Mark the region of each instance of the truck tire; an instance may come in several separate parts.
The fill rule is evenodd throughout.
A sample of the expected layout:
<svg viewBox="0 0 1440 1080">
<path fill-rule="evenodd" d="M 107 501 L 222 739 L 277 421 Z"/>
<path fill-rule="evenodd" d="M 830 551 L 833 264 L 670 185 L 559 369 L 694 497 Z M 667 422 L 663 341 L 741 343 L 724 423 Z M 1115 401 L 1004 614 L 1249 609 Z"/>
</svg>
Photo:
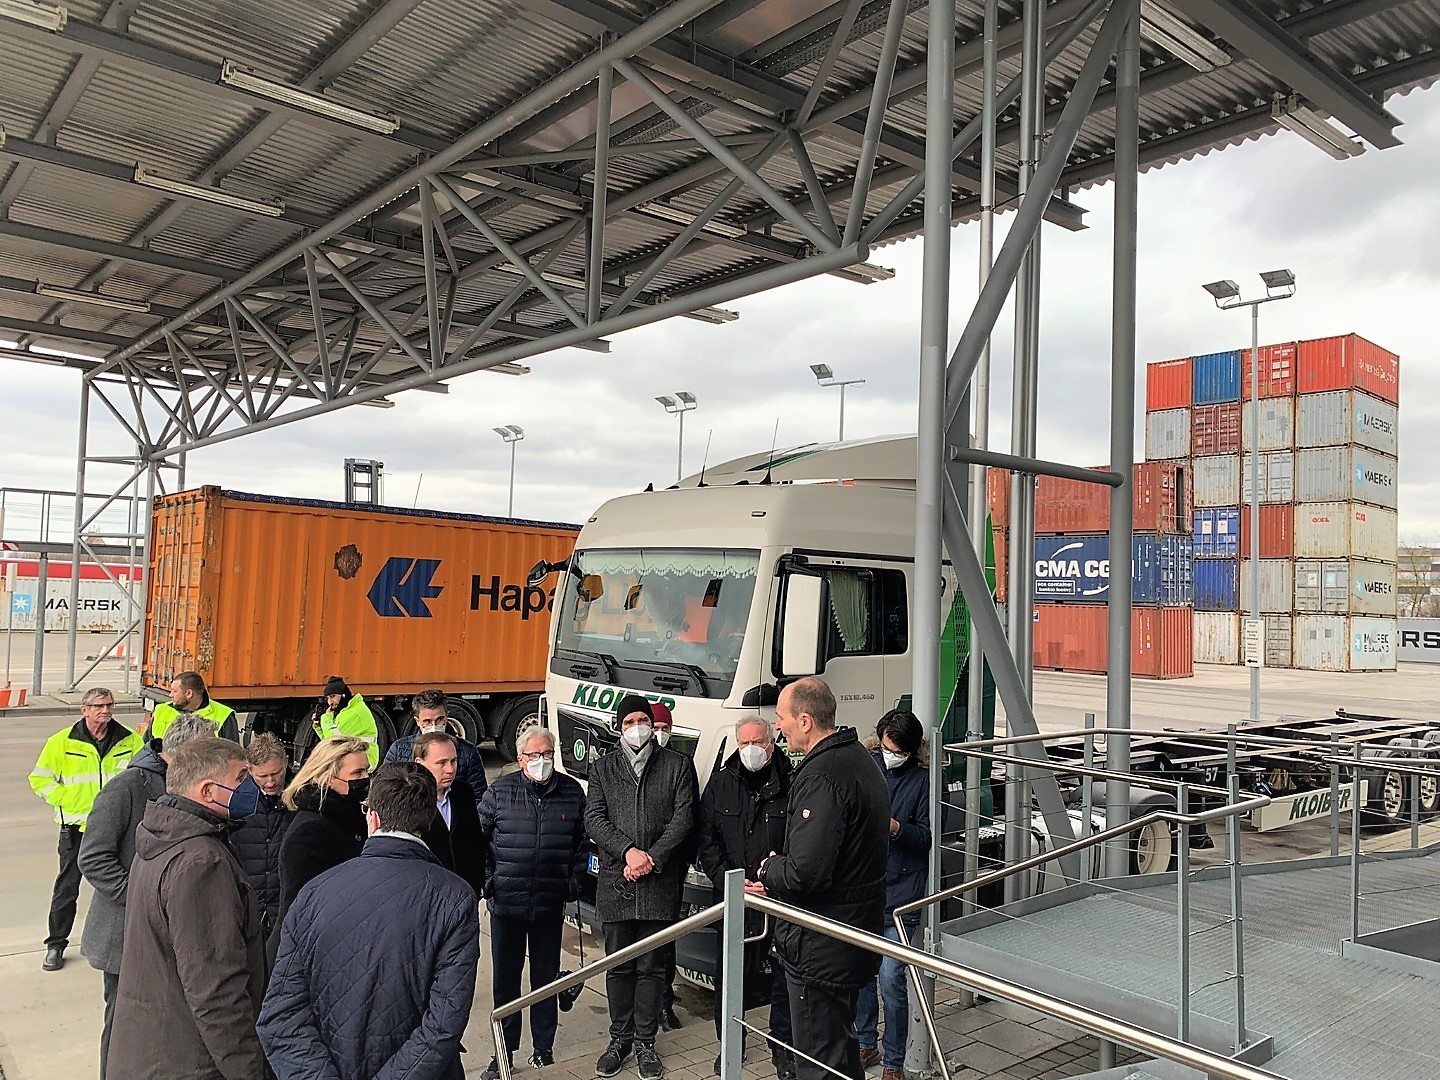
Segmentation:
<svg viewBox="0 0 1440 1080">
<path fill-rule="evenodd" d="M 497 747 L 506 761 L 516 760 L 518 737 L 520 733 L 540 723 L 539 694 L 525 694 L 516 698 L 507 706 L 501 719 L 496 740 Z"/>
<path fill-rule="evenodd" d="M 376 722 L 377 732 L 378 761 L 383 761 L 390 744 L 398 737 L 396 731 L 395 725 L 388 711 L 380 704 L 366 701 Z"/>
<path fill-rule="evenodd" d="M 478 746 L 483 730 L 479 713 L 473 705 L 462 699 L 452 698 L 447 700 L 447 713 L 452 723 L 460 725 L 462 738 Z"/>
<path fill-rule="evenodd" d="M 1440 811 L 1440 779 L 1431 773 L 1420 777 L 1419 785 L 1420 789 L 1420 809 L 1423 817 L 1432 817 Z"/>
<path fill-rule="evenodd" d="M 1368 802 L 1367 810 L 1363 816 L 1370 827 L 1387 828 L 1399 827 L 1408 820 L 1409 798 L 1408 786 L 1410 778 L 1408 774 L 1395 771 L 1379 772 L 1378 782 L 1372 782 L 1371 787 L 1372 794 Z"/>
<path fill-rule="evenodd" d="M 318 741 L 318 736 L 306 718 L 302 717 L 296 726 L 294 740 L 292 744 L 292 769 L 298 771 L 306 758 Z"/>
<path fill-rule="evenodd" d="M 1130 833 L 1130 860 L 1132 873 L 1140 876 L 1165 873 L 1176 869 L 1178 859 L 1174 828 L 1169 821 L 1152 821 Z"/>
</svg>

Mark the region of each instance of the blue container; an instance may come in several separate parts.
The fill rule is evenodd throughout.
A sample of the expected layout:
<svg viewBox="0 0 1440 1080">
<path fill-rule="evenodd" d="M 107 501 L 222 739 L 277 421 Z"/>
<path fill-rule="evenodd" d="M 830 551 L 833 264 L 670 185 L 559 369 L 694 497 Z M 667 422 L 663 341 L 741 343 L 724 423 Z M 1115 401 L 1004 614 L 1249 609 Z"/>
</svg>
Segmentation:
<svg viewBox="0 0 1440 1080">
<path fill-rule="evenodd" d="M 1234 612 L 1239 610 L 1239 561 L 1234 559 L 1201 559 L 1194 562 L 1194 605 L 1197 610 Z"/>
<path fill-rule="evenodd" d="M 1108 602 L 1110 587 L 1109 539 L 1107 535 L 1036 536 L 1034 589 L 1036 601 L 1098 603 Z M 1172 535 L 1162 536 L 1138 535 L 1133 538 L 1133 604 L 1144 606 L 1190 606 L 1193 601 L 1193 542 L 1189 536 Z"/>
<path fill-rule="evenodd" d="M 1241 523 L 1239 507 L 1197 509 L 1193 515 L 1194 554 L 1197 559 L 1227 558 L 1236 559 L 1240 557 L 1239 547 Z"/>
<path fill-rule="evenodd" d="M 1200 405 L 1240 401 L 1242 385 L 1241 380 L 1242 367 L 1240 350 L 1194 356 L 1192 371 L 1193 384 L 1192 388 L 1193 404 Z"/>
</svg>

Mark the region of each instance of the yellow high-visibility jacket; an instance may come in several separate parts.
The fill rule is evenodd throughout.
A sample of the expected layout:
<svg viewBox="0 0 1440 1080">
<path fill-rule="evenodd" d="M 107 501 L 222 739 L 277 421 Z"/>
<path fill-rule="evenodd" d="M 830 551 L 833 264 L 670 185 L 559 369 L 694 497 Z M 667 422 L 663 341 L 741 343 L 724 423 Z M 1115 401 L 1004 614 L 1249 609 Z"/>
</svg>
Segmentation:
<svg viewBox="0 0 1440 1080">
<path fill-rule="evenodd" d="M 101 759 L 96 746 L 76 730 L 84 724 L 83 720 L 76 725 L 58 732 L 47 740 L 29 777 L 33 791 L 54 808 L 54 819 L 60 825 L 79 825 L 83 830 L 95 800 L 103 785 L 113 779 L 127 767 L 131 758 L 145 746 L 142 737 L 122 727 L 124 733 Z"/>
<path fill-rule="evenodd" d="M 363 695 L 357 693 L 341 708 L 338 715 L 328 710 L 319 719 L 320 738 L 324 739 L 339 735 L 361 738 L 368 742 L 369 769 L 374 770 L 379 763 L 378 728 L 374 715 L 364 701 Z"/>
<path fill-rule="evenodd" d="M 217 736 L 238 741 L 238 730 L 233 709 L 217 701 L 207 699 L 207 705 L 193 711 L 197 715 L 207 718 L 215 724 Z M 163 739 L 164 732 L 179 715 L 179 711 L 170 702 L 163 702 L 156 705 L 154 710 L 148 737 Z"/>
</svg>

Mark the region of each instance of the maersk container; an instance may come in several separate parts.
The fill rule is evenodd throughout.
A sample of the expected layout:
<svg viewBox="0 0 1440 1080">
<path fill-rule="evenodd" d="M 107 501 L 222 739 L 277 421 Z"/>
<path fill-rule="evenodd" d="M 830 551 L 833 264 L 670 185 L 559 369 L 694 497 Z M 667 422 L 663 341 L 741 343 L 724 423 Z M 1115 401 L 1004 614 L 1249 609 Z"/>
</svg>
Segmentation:
<svg viewBox="0 0 1440 1080">
<path fill-rule="evenodd" d="M 1295 400 L 1291 398 L 1269 398 L 1259 401 L 1259 448 L 1262 452 L 1292 449 L 1295 444 Z M 1241 449 L 1247 452 L 1255 445 L 1255 404 L 1247 400 L 1243 405 L 1243 436 Z"/>
<path fill-rule="evenodd" d="M 1189 457 L 1191 453 L 1191 426 L 1190 410 L 1186 408 L 1151 412 L 1146 415 L 1145 455 L 1147 460 L 1154 461 Z"/>
<path fill-rule="evenodd" d="M 1295 459 L 1293 450 L 1258 454 L 1258 469 L 1262 504 L 1292 504 L 1295 500 Z M 1243 455 L 1240 462 L 1241 482 L 1241 502 L 1247 504 L 1252 500 L 1251 469 L 1250 455 Z"/>
<path fill-rule="evenodd" d="M 1396 665 L 1397 623 L 1395 619 L 1359 616 L 1301 614 L 1294 617 L 1294 666 L 1298 669 L 1328 671 L 1377 671 L 1394 670 Z"/>
<path fill-rule="evenodd" d="M 1108 672 L 1107 649 L 1108 605 L 1061 604 L 1037 604 L 1034 609 L 1033 652 L 1035 668 L 1099 674 Z M 1132 609 L 1132 675 L 1137 678 L 1162 679 L 1192 677 L 1194 659 L 1194 610 L 1183 607 L 1145 607 Z"/>
<path fill-rule="evenodd" d="M 1286 614 L 1269 614 L 1264 617 L 1265 624 L 1264 643 L 1264 666 L 1276 668 L 1288 668 L 1293 666 L 1293 641 L 1294 623 L 1293 616 Z"/>
<path fill-rule="evenodd" d="M 1354 559 L 1328 559 L 1324 560 L 1297 560 L 1294 570 L 1295 611 L 1304 613 L 1394 616 L 1397 611 L 1397 565 Z"/>
<path fill-rule="evenodd" d="M 1240 511 L 1237 507 L 1201 508 L 1194 511 L 1193 522 L 1194 553 L 1197 559 L 1238 558 L 1240 553 Z"/>
<path fill-rule="evenodd" d="M 1297 362 L 1297 342 L 1288 342 L 1264 346 L 1259 349 L 1259 395 L 1262 399 L 1293 396 L 1296 392 Z M 1251 377 L 1252 365 L 1248 349 L 1242 353 L 1243 378 L 1242 399 L 1248 401 L 1251 397 Z"/>
<path fill-rule="evenodd" d="M 1240 501 L 1240 459 L 1238 455 L 1231 454 L 1192 458 L 1193 498 L 1196 507 L 1220 507 L 1237 505 Z"/>
<path fill-rule="evenodd" d="M 1240 664 L 1240 616 L 1234 612 L 1196 610 L 1194 614 L 1193 631 L 1193 659 L 1195 663 L 1229 665 Z"/>
<path fill-rule="evenodd" d="M 1224 404 L 1197 406 L 1191 412 L 1190 454 L 1194 456 L 1237 453 L 1240 449 L 1241 437 L 1241 407 L 1239 402 L 1228 402 Z"/>
<path fill-rule="evenodd" d="M 1241 385 L 1241 352 L 1231 351 L 1196 356 L 1193 361 L 1193 382 L 1192 405 L 1201 405 L 1240 400 Z"/>
<path fill-rule="evenodd" d="M 1294 509 L 1291 505 L 1271 504 L 1262 504 L 1259 508 L 1260 538 L 1260 558 L 1265 559 L 1289 559 L 1294 557 Z M 1246 505 L 1238 511 L 1240 540 L 1238 554 L 1248 557 L 1251 553 L 1250 526 L 1250 506 Z"/>
<path fill-rule="evenodd" d="M 102 578 L 97 580 L 87 574 L 80 582 L 78 603 L 72 612 L 69 564 L 51 563 L 47 575 L 46 599 L 44 605 L 44 627 L 48 632 L 68 630 L 73 620 L 79 631 L 117 633 L 129 625 L 131 614 L 145 601 L 141 582 L 116 584 Z M 12 596 L 23 599 L 24 613 L 15 613 L 14 602 L 5 627 L 17 631 L 35 631 L 39 579 L 25 574 L 27 562 L 21 562 Z M 122 578 L 127 575 L 128 567 L 112 566 L 111 570 Z M 87 563 L 81 571 L 92 570 Z"/>
<path fill-rule="evenodd" d="M 1332 390 L 1359 389 L 1391 403 L 1398 404 L 1399 356 L 1355 334 L 1298 342 L 1297 393 L 1306 394 Z"/>
<path fill-rule="evenodd" d="M 1396 508 L 1398 500 L 1398 461 L 1394 458 L 1359 446 L 1338 446 L 1297 451 L 1295 500 L 1300 503 L 1337 500 L 1359 502 L 1392 509 Z"/>
<path fill-rule="evenodd" d="M 1398 519 L 1396 511 L 1364 504 L 1348 502 L 1302 503 L 1294 508 L 1295 526 L 1295 554 L 1297 558 L 1358 558 L 1394 564 L 1398 556 Z"/>
<path fill-rule="evenodd" d="M 1196 561 L 1194 565 L 1194 605 L 1197 610 L 1234 612 L 1239 610 L 1238 559 L 1205 559 Z"/>
<path fill-rule="evenodd" d="M 1307 448 L 1356 444 L 1392 457 L 1398 454 L 1398 409 L 1395 405 L 1359 391 L 1335 391 L 1303 395 L 1296 401 L 1296 447 Z"/>
<path fill-rule="evenodd" d="M 1192 402 L 1192 358 L 1188 358 L 1149 363 L 1146 369 L 1146 412 L 1187 408 Z"/>
<path fill-rule="evenodd" d="M 1034 593 L 1036 601 L 1054 602 L 1073 601 L 1088 603 L 1108 602 L 1110 589 L 1110 545 L 1108 535 L 1085 536 L 1036 536 L 1035 543 Z M 1159 536 L 1135 535 L 1132 547 L 1132 602 L 1137 605 L 1188 606 L 1193 602 L 1193 546 L 1190 536 L 1176 535 Z"/>
<path fill-rule="evenodd" d="M 1262 614 L 1274 614 L 1289 613 L 1294 610 L 1294 591 L 1295 579 L 1294 564 L 1288 559 L 1260 559 L 1260 610 Z M 1239 584 L 1240 612 L 1247 615 L 1254 610 L 1252 602 L 1252 560 L 1242 558 L 1239 569 Z"/>
</svg>

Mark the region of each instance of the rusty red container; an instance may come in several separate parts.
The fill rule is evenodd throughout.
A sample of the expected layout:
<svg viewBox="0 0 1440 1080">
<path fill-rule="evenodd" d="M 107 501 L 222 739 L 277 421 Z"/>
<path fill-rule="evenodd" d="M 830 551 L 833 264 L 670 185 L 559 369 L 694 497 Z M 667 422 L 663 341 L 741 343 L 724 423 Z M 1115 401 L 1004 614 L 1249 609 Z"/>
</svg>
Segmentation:
<svg viewBox="0 0 1440 1080">
<path fill-rule="evenodd" d="M 1101 605 L 1042 605 L 1034 608 L 1034 665 L 1037 669 L 1102 674 L 1108 671 L 1108 607 Z M 1132 638 L 1132 675 L 1137 678 L 1160 679 L 1193 677 L 1194 611 L 1189 608 L 1146 608 L 1133 609 Z"/>
<path fill-rule="evenodd" d="M 1298 342 L 1286 342 L 1261 347 L 1258 352 L 1259 382 L 1259 398 L 1294 396 L 1297 392 L 1298 364 Z M 1242 366 L 1243 398 L 1248 401 L 1252 394 L 1251 358 L 1249 349 L 1242 352 Z"/>
<path fill-rule="evenodd" d="M 987 499 L 994 528 L 998 530 L 1009 527 L 1011 473 L 1008 469 L 989 467 L 987 471 Z"/>
<path fill-rule="evenodd" d="M 1146 370 L 1146 412 L 1159 411 L 1190 406 L 1192 399 L 1193 377 L 1193 358 L 1188 358 L 1150 363 Z"/>
<path fill-rule="evenodd" d="M 1238 453 L 1241 449 L 1242 427 L 1242 406 L 1238 401 L 1214 405 L 1196 406 L 1191 414 L 1191 455 L 1196 456 Z"/>
<path fill-rule="evenodd" d="M 1262 504 L 1259 511 L 1260 531 L 1260 559 L 1288 559 L 1294 557 L 1295 543 L 1295 515 L 1293 506 L 1286 504 Z M 1240 556 L 1246 559 L 1250 558 L 1251 548 L 1250 507 L 1246 504 L 1240 508 Z"/>
<path fill-rule="evenodd" d="M 1135 505 L 1134 528 L 1135 532 L 1163 534 L 1189 533 L 1192 527 L 1187 470 L 1182 464 L 1165 460 L 1135 464 Z M 1110 490 L 1107 486 L 1042 476 L 1037 478 L 1036 501 L 1036 533 L 1090 534 L 1108 531 Z"/>
<path fill-rule="evenodd" d="M 1399 359 L 1397 355 L 1355 334 L 1298 342 L 1298 393 L 1305 394 L 1334 390 L 1360 389 L 1393 404 L 1398 404 Z"/>
</svg>

